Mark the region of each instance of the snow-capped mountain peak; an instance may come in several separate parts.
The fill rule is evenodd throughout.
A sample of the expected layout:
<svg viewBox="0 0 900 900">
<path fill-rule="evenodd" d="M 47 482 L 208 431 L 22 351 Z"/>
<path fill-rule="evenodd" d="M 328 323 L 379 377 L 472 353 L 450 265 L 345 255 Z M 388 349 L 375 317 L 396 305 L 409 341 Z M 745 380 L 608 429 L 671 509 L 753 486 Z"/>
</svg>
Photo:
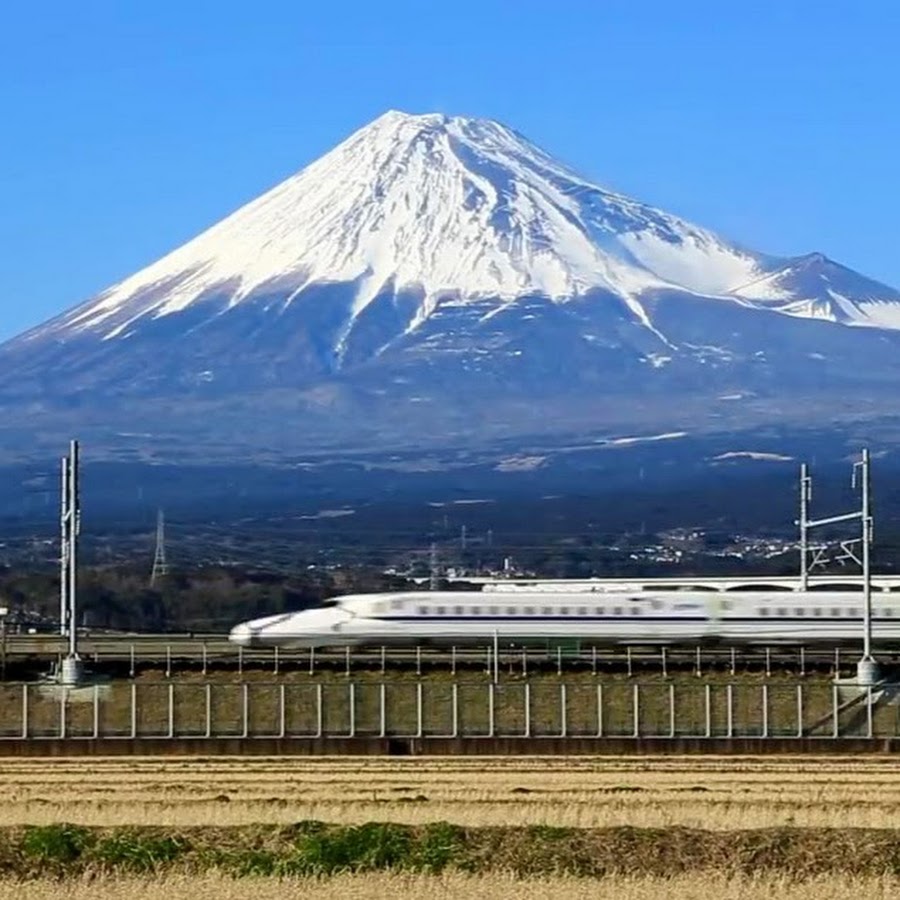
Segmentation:
<svg viewBox="0 0 900 900">
<path fill-rule="evenodd" d="M 130 334 L 140 320 L 174 314 L 215 296 L 220 312 L 255 299 L 270 302 L 274 291 L 283 310 L 309 285 L 339 283 L 353 284 L 354 296 L 345 328 L 385 289 L 418 291 L 422 303 L 406 327 L 423 322 L 443 297 L 461 301 L 490 298 L 499 306 L 521 297 L 536 294 L 563 301 L 600 288 L 639 306 L 637 298 L 646 291 L 672 287 L 719 296 L 766 273 L 764 258 L 742 250 L 685 221 L 589 182 L 507 127 L 490 120 L 390 111 L 355 133 L 329 153 L 159 261 L 118 284 L 56 323 L 65 330 L 88 330 L 109 339 Z"/>
</svg>

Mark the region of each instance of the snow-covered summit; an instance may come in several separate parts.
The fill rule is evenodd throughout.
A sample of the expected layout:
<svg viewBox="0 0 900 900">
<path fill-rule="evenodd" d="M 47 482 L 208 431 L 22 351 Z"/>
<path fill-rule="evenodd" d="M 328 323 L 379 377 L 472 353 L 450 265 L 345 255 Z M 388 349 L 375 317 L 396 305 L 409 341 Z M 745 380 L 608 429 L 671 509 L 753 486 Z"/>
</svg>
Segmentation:
<svg viewBox="0 0 900 900">
<path fill-rule="evenodd" d="M 278 293 L 280 310 L 312 284 L 349 283 L 355 292 L 349 322 L 386 289 L 416 289 L 423 301 L 411 325 L 425 320 L 441 298 L 493 298 L 499 305 L 532 293 L 563 301 L 599 287 L 636 304 L 646 290 L 675 287 L 699 293 L 720 295 L 763 276 L 768 262 L 676 217 L 589 182 L 510 129 L 492 120 L 389 112 L 358 131 L 326 155 L 167 256 L 56 321 L 55 327 L 100 333 L 107 339 L 128 334 L 140 318 L 173 315 L 214 294 L 229 308 Z"/>
</svg>

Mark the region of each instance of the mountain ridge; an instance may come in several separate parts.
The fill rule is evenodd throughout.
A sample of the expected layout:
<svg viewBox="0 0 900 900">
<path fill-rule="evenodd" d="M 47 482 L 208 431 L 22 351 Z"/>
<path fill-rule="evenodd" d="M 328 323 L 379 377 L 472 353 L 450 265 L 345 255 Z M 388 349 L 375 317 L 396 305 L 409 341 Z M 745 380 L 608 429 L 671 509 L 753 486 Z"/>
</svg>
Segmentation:
<svg viewBox="0 0 900 900">
<path fill-rule="evenodd" d="M 184 408 L 177 439 L 221 444 L 252 420 L 259 437 L 297 428 L 296 447 L 308 446 L 327 432 L 335 440 L 418 440 L 442 418 L 448 433 L 488 435 L 538 427 L 565 432 L 576 419 L 583 428 L 585 400 L 598 389 L 626 411 L 590 401 L 596 426 L 658 416 L 674 426 L 673 410 L 684 410 L 690 429 L 740 420 L 740 411 L 718 399 L 726 394 L 757 398 L 745 414 L 761 422 L 793 414 L 789 389 L 833 394 L 849 416 L 861 383 L 874 393 L 893 391 L 900 377 L 900 293 L 815 253 L 789 259 L 752 251 L 676 216 L 590 182 L 511 129 L 490 120 L 391 111 L 360 129 L 324 156 L 160 259 L 86 302 L 0 346 L 0 408 L 11 422 L 40 421 L 42 431 L 59 431 L 78 409 L 110 442 L 168 404 Z"/>
</svg>

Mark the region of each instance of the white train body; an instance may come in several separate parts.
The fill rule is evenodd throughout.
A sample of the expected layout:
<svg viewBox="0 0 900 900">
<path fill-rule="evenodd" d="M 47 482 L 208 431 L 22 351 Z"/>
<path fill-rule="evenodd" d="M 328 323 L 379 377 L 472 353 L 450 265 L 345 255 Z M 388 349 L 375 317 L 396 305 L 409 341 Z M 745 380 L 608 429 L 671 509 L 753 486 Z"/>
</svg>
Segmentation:
<svg viewBox="0 0 900 900">
<path fill-rule="evenodd" d="M 509 590 L 410 592 L 343 596 L 320 608 L 268 617 L 242 623 L 233 629 L 229 639 L 242 646 L 294 648 L 355 645 L 432 644 L 465 646 L 499 639 L 506 644 L 576 639 L 588 644 L 690 643 L 709 641 L 768 644 L 858 641 L 862 636 L 864 610 L 861 590 L 812 590 L 756 589 L 743 590 L 654 588 L 646 582 L 639 587 L 595 590 L 533 587 L 519 587 Z M 873 639 L 881 644 L 900 640 L 900 594 L 880 589 L 872 594 Z"/>
</svg>

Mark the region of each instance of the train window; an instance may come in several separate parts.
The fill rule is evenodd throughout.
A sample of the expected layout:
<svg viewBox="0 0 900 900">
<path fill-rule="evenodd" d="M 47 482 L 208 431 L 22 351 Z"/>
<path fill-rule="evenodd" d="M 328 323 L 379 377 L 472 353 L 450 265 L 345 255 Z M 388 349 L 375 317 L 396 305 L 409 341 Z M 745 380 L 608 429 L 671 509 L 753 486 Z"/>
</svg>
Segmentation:
<svg viewBox="0 0 900 900">
<path fill-rule="evenodd" d="M 495 606 L 491 606 L 489 609 L 490 615 L 494 616 L 498 614 L 499 610 L 499 607 Z"/>
<path fill-rule="evenodd" d="M 535 614 L 535 608 L 533 607 L 525 607 L 524 612 L 525 615 L 529 615 L 530 616 Z"/>
<path fill-rule="evenodd" d="M 542 610 L 542 614 L 545 616 L 551 616 L 553 611 L 551 607 L 547 607 L 545 606 Z"/>
<path fill-rule="evenodd" d="M 787 617 L 787 609 L 785 608 L 779 608 L 777 611 L 777 615 L 780 617 Z"/>
<path fill-rule="evenodd" d="M 446 613 L 446 607 L 442 606 L 438 606 L 436 609 L 437 614 L 440 615 L 445 615 Z"/>
<path fill-rule="evenodd" d="M 848 613 L 854 617 L 859 617 L 861 614 L 859 609 L 855 608 L 848 610 Z"/>
<path fill-rule="evenodd" d="M 402 609 L 403 601 L 395 599 L 391 601 L 391 608 L 395 610 Z"/>
<path fill-rule="evenodd" d="M 463 615 L 463 609 L 461 606 L 457 606 L 455 607 L 454 608 L 454 615 L 459 616 Z"/>
<path fill-rule="evenodd" d="M 562 608 L 561 606 L 559 611 L 560 615 L 568 615 L 569 613 L 569 607 L 567 606 L 563 606 Z"/>
<path fill-rule="evenodd" d="M 763 617 L 765 617 L 769 615 L 769 608 L 767 607 L 760 607 L 758 611 L 759 615 Z"/>
<path fill-rule="evenodd" d="M 512 616 L 518 615 L 517 614 L 517 608 L 515 607 L 510 606 L 506 607 L 506 614 Z"/>
<path fill-rule="evenodd" d="M 621 616 L 622 614 L 622 608 L 620 607 L 615 607 L 613 610 L 613 615 L 616 616 Z"/>
<path fill-rule="evenodd" d="M 805 609 L 801 607 L 795 607 L 794 612 L 795 616 L 800 617 L 806 616 L 805 615 Z"/>
<path fill-rule="evenodd" d="M 883 615 L 886 617 L 893 617 L 893 609 L 891 608 L 885 608 L 883 611 Z"/>
<path fill-rule="evenodd" d="M 481 607 L 479 606 L 473 606 L 471 610 L 472 615 L 480 615 L 481 613 Z"/>
<path fill-rule="evenodd" d="M 817 617 L 821 617 L 822 615 L 822 610 L 820 607 L 816 607 L 812 609 L 813 616 Z"/>
<path fill-rule="evenodd" d="M 642 612 L 641 608 L 637 606 L 631 608 L 631 615 L 634 616 L 639 616 L 643 613 Z"/>
<path fill-rule="evenodd" d="M 831 608 L 830 613 L 831 617 L 836 617 L 840 615 L 840 609 L 838 608 Z"/>
<path fill-rule="evenodd" d="M 595 614 L 598 616 L 604 616 L 605 614 L 605 608 L 603 607 L 596 607 L 595 610 Z"/>
<path fill-rule="evenodd" d="M 375 614 L 383 614 L 386 610 L 386 604 L 383 602 L 377 602 L 375 605 Z"/>
<path fill-rule="evenodd" d="M 732 602 L 729 600 L 722 600 L 721 603 L 721 608 L 724 612 L 732 609 Z"/>
<path fill-rule="evenodd" d="M 419 615 L 424 616 L 428 615 L 429 613 L 429 608 L 426 606 L 420 606 L 418 609 Z"/>
<path fill-rule="evenodd" d="M 578 615 L 581 616 L 587 616 L 587 607 L 579 607 L 578 610 Z"/>
</svg>

